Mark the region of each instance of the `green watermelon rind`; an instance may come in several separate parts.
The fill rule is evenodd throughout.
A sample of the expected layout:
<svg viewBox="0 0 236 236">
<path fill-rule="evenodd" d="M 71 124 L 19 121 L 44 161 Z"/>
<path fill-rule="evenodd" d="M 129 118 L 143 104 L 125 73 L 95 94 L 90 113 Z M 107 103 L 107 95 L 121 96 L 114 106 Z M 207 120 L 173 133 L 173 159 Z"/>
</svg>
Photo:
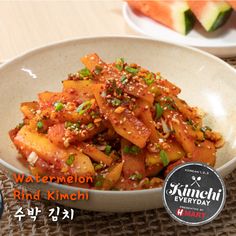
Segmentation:
<svg viewBox="0 0 236 236">
<path fill-rule="evenodd" d="M 184 35 L 187 35 L 193 27 L 195 22 L 195 17 L 192 12 L 188 6 L 184 4 L 183 6 L 176 7 L 175 10 L 172 15 L 174 23 L 174 27 L 173 28 L 178 32 Z"/>
<path fill-rule="evenodd" d="M 226 10 L 219 13 L 215 21 L 214 22 L 214 23 L 208 31 L 208 32 L 212 32 L 216 30 L 226 23 L 232 12 L 232 8 L 230 8 Z"/>
<path fill-rule="evenodd" d="M 193 29 L 195 22 L 195 17 L 191 10 L 190 9 L 184 12 L 185 24 L 185 35 L 186 35 Z"/>
</svg>

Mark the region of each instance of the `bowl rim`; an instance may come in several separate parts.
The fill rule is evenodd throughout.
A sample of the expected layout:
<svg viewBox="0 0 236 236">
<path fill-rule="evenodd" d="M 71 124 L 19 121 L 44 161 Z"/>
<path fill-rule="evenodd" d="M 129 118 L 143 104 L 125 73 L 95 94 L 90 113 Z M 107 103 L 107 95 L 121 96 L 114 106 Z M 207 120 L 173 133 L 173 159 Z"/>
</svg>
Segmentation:
<svg viewBox="0 0 236 236">
<path fill-rule="evenodd" d="M 193 51 L 213 60 L 220 64 L 227 67 L 232 72 L 236 74 L 236 70 L 231 66 L 219 58 L 211 54 L 206 52 L 199 49 L 177 43 L 149 38 L 143 36 L 139 36 L 129 35 L 130 36 L 122 35 L 104 35 L 102 36 L 96 36 L 78 37 L 54 42 L 46 44 L 42 46 L 33 48 L 26 51 L 16 56 L 11 58 L 2 64 L 0 66 L 0 71 L 6 67 L 10 65 L 19 61 L 25 57 L 28 57 L 35 54 L 39 52 L 43 52 L 44 50 L 51 49 L 64 45 L 75 42 L 83 41 L 102 40 L 116 39 L 127 40 L 132 40 L 147 41 L 155 43 L 159 43 L 177 47 L 184 49 L 184 50 Z M 158 193 L 162 192 L 162 187 L 149 189 L 137 190 L 126 190 L 122 191 L 104 190 L 89 189 L 61 184 L 50 182 L 46 185 L 59 188 L 65 191 L 76 191 L 80 190 L 83 191 L 87 191 L 90 193 L 114 195 L 129 194 L 129 195 Z M 30 176 L 35 177 L 30 173 L 26 173 L 10 164 L 5 161 L 0 157 L 0 165 L 5 167 L 13 172 L 23 174 L 26 176 Z M 215 170 L 220 173 L 226 168 L 227 168 L 236 162 L 236 156 L 229 161 L 220 167 Z"/>
</svg>

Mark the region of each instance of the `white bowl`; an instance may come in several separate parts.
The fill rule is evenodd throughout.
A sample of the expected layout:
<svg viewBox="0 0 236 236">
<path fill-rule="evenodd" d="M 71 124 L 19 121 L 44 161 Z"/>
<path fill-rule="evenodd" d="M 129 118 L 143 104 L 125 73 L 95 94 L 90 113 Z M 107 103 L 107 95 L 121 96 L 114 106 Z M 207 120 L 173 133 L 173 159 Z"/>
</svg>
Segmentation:
<svg viewBox="0 0 236 236">
<path fill-rule="evenodd" d="M 199 50 L 159 41 L 132 37 L 97 37 L 71 40 L 47 46 L 31 51 L 12 60 L 0 67 L 0 98 L 1 104 L 0 115 L 1 119 L 0 166 L 10 177 L 14 172 L 30 174 L 28 170 L 17 158 L 18 154 L 8 135 L 8 131 L 21 121 L 22 116 L 19 110 L 20 103 L 37 99 L 37 93 L 44 90 L 58 91 L 62 88 L 60 81 L 66 78 L 68 73 L 73 72 L 82 67 L 80 57 L 88 53 L 96 52 L 106 61 L 113 61 L 118 57 L 123 57 L 129 62 L 135 62 L 154 71 L 161 71 L 163 76 L 182 88 L 181 97 L 190 104 L 201 108 L 207 112 L 205 123 L 222 133 L 226 141 L 225 147 L 218 151 L 216 167 L 220 174 L 224 176 L 232 171 L 236 166 L 236 71 L 224 62 L 217 58 Z M 116 212 L 135 211 L 162 207 L 161 188 L 133 191 L 111 191 L 89 190 L 90 197 L 89 201 L 71 201 L 57 202 L 76 208 L 99 211 L 111 211 Z M 44 193 L 48 190 L 57 190 L 64 192 L 71 193 L 78 190 L 78 188 L 50 183 L 51 184 L 25 184 L 26 187 L 32 191 L 39 189 Z"/>
</svg>

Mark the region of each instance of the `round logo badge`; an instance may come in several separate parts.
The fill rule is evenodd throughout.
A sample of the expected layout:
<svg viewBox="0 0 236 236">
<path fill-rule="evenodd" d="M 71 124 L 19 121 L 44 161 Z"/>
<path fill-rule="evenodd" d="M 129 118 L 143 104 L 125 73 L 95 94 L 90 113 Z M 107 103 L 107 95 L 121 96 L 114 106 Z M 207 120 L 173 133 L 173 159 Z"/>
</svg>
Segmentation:
<svg viewBox="0 0 236 236">
<path fill-rule="evenodd" d="M 184 224 L 193 226 L 205 224 L 213 220 L 221 211 L 224 205 L 226 196 L 225 186 L 223 180 L 216 171 L 212 168 L 205 164 L 195 162 L 191 162 L 178 166 L 167 175 L 163 189 L 163 199 L 164 205 L 169 214 L 177 221 Z"/>
<path fill-rule="evenodd" d="M 3 198 L 1 192 L 0 190 L 0 219 L 3 213 L 4 204 L 3 203 Z"/>
</svg>

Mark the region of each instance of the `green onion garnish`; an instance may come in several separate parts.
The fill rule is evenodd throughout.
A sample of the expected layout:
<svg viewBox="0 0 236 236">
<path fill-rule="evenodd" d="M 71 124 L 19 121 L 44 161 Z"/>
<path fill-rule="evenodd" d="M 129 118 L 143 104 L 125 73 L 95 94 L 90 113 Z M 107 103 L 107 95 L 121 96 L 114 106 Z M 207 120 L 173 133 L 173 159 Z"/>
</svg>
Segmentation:
<svg viewBox="0 0 236 236">
<path fill-rule="evenodd" d="M 84 68 L 79 71 L 79 75 L 84 78 L 84 77 L 88 77 L 92 74 L 91 73 L 87 68 Z"/>
<path fill-rule="evenodd" d="M 91 129 L 94 125 L 93 123 L 89 123 L 86 127 L 87 129 Z"/>
<path fill-rule="evenodd" d="M 77 109 L 77 112 L 81 115 L 85 113 L 92 105 L 91 101 L 87 101 L 83 102 Z"/>
<path fill-rule="evenodd" d="M 65 124 L 65 128 L 69 128 L 75 123 L 69 122 L 71 121 L 66 121 Z"/>
<path fill-rule="evenodd" d="M 123 150 L 123 152 L 128 154 L 130 151 L 130 150 L 129 146 L 125 146 Z"/>
<path fill-rule="evenodd" d="M 103 166 L 102 164 L 95 164 L 94 168 L 96 172 L 97 171 L 100 170 L 104 167 Z"/>
<path fill-rule="evenodd" d="M 153 74 L 151 73 L 149 73 L 144 79 L 145 83 L 149 86 L 154 82 Z"/>
<path fill-rule="evenodd" d="M 72 165 L 75 159 L 75 155 L 74 154 L 70 154 L 67 160 L 66 159 L 66 164 L 70 166 Z"/>
<path fill-rule="evenodd" d="M 105 150 L 105 154 L 108 155 L 112 152 L 111 151 L 112 147 L 110 145 L 106 145 Z"/>
<path fill-rule="evenodd" d="M 171 111 L 176 110 L 174 106 L 171 104 L 169 104 L 166 106 L 168 110 L 173 110 Z"/>
<path fill-rule="evenodd" d="M 95 183 L 95 187 L 101 187 L 102 185 L 102 181 L 98 181 Z"/>
<path fill-rule="evenodd" d="M 56 112 L 57 110 L 57 112 L 62 110 L 64 107 L 63 103 L 59 102 L 57 102 L 54 104 L 55 110 Z"/>
<path fill-rule="evenodd" d="M 66 121 L 65 124 L 65 128 L 72 130 L 79 129 L 80 127 L 80 123 L 79 122 L 75 123 L 69 122 L 71 121 Z"/>
<path fill-rule="evenodd" d="M 129 66 L 127 66 L 126 65 L 125 70 L 133 75 L 136 75 L 138 73 L 139 69 L 133 68 Z"/>
<path fill-rule="evenodd" d="M 72 127 L 74 123 L 70 122 L 71 121 L 66 121 L 65 124 L 65 128 L 71 128 Z"/>
<path fill-rule="evenodd" d="M 114 98 L 111 102 L 113 106 L 119 106 L 121 104 L 121 100 L 120 100 L 116 98 Z"/>
<path fill-rule="evenodd" d="M 204 139 L 206 139 L 206 131 L 212 131 L 212 129 L 210 127 L 206 126 L 203 127 L 201 127 L 200 130 L 202 133 L 203 131 Z M 197 128 L 195 124 L 195 128 L 193 124 L 193 126 L 193 130 L 196 130 Z"/>
<path fill-rule="evenodd" d="M 124 64 L 124 58 L 117 58 L 116 60 L 115 67 L 120 71 L 122 71 Z"/>
<path fill-rule="evenodd" d="M 161 150 L 160 153 L 160 158 L 162 162 L 164 167 L 168 165 L 169 163 L 169 159 L 167 153 L 163 150 Z"/>
<path fill-rule="evenodd" d="M 174 103 L 173 99 L 171 97 L 166 96 L 165 95 L 164 100 L 167 101 Z"/>
<path fill-rule="evenodd" d="M 210 127 L 206 126 L 203 127 L 202 126 L 200 130 L 203 132 L 206 132 L 207 130 L 212 131 L 212 129 Z"/>
<path fill-rule="evenodd" d="M 155 104 L 156 112 L 156 118 L 159 119 L 162 115 L 164 110 L 163 109 L 159 103 L 157 103 Z"/>
<path fill-rule="evenodd" d="M 116 90 L 115 90 L 118 95 L 121 95 L 123 91 L 121 88 L 116 88 Z"/>
<path fill-rule="evenodd" d="M 43 122 L 42 121 L 38 121 L 37 123 L 37 127 L 38 129 L 42 129 L 43 127 Z"/>
<path fill-rule="evenodd" d="M 128 82 L 128 78 L 125 76 L 123 74 L 120 80 L 122 84 L 126 84 Z"/>
<path fill-rule="evenodd" d="M 91 111 L 90 114 L 93 119 L 97 118 L 99 115 L 99 113 L 94 111 Z"/>
<path fill-rule="evenodd" d="M 142 178 L 142 174 L 138 173 L 134 173 L 136 174 L 132 174 L 129 178 L 129 179 L 134 180 L 141 180 Z"/>
<path fill-rule="evenodd" d="M 125 152 L 123 153 L 130 154 L 135 154 L 136 155 L 140 152 L 140 148 L 134 145 L 130 146 L 125 146 L 123 150 Z"/>
</svg>

